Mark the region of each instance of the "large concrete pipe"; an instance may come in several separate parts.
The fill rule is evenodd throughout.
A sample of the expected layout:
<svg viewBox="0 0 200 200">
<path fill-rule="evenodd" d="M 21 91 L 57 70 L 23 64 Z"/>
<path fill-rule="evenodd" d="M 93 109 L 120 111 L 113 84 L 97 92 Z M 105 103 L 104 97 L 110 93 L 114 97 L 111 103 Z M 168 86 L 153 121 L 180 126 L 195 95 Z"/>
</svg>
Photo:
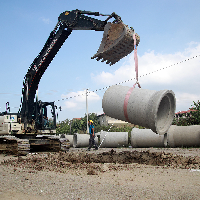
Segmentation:
<svg viewBox="0 0 200 200">
<path fill-rule="evenodd" d="M 65 138 L 69 140 L 70 142 L 70 147 L 73 147 L 73 135 L 66 135 L 65 133 Z"/>
<path fill-rule="evenodd" d="M 88 134 L 81 134 L 75 133 L 73 137 L 73 146 L 74 148 L 81 147 L 89 147 L 89 141 L 90 135 Z M 96 144 L 98 144 L 98 139 L 96 136 L 95 139 Z"/>
<path fill-rule="evenodd" d="M 172 122 L 174 117 L 176 104 L 175 100 L 175 96 L 172 90 L 164 90 L 158 91 L 143 89 L 134 88 L 134 89 L 127 86 L 115 85 L 107 89 L 103 97 L 102 104 L 103 110 L 105 114 L 111 117 L 132 123 L 132 124 L 139 125 L 144 127 L 149 128 L 153 131 L 162 135 L 166 133 L 170 126 Z"/>
<path fill-rule="evenodd" d="M 68 139 L 70 143 L 70 147 L 73 147 L 73 135 L 63 134 L 59 134 L 60 139 L 61 138 L 65 138 Z"/>
<path fill-rule="evenodd" d="M 200 125 L 182 126 L 180 126 L 172 125 L 169 129 L 167 133 L 167 138 L 168 146 L 171 147 L 199 147 L 200 145 Z"/>
<path fill-rule="evenodd" d="M 166 134 L 162 135 L 159 135 L 154 132 L 150 129 L 145 129 L 133 128 L 131 132 L 131 146 L 134 148 L 141 148 L 158 147 L 166 147 L 167 145 L 167 136 Z"/>
<path fill-rule="evenodd" d="M 101 131 L 100 134 L 100 145 L 101 143 L 100 147 L 102 148 L 106 147 L 107 148 L 111 148 L 124 147 L 128 146 L 128 132 L 111 132 Z"/>
</svg>

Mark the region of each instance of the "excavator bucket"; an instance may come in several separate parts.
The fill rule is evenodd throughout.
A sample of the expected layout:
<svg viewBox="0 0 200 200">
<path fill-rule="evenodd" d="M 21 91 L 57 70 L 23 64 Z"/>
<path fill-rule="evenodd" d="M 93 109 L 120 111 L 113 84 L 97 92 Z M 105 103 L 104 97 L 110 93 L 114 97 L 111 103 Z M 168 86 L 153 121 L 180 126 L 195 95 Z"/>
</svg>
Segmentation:
<svg viewBox="0 0 200 200">
<path fill-rule="evenodd" d="M 107 65 L 108 64 L 112 65 L 119 61 L 122 58 L 126 56 L 131 53 L 134 49 L 134 42 L 133 37 L 134 31 L 127 26 L 123 22 L 115 23 L 108 22 L 104 28 L 104 32 L 102 41 L 100 46 L 97 52 L 92 58 L 92 59 L 96 58 L 98 62 L 100 59 L 103 63 L 105 60 Z M 140 40 L 140 36 L 136 34 L 136 45 L 138 45 Z"/>
</svg>

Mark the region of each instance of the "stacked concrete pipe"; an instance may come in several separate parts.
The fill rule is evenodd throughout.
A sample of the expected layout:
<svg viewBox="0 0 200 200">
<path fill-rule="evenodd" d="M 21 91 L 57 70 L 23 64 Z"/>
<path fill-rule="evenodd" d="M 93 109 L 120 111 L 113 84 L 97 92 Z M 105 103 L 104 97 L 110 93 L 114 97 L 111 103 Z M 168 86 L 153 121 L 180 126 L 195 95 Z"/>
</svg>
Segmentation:
<svg viewBox="0 0 200 200">
<path fill-rule="evenodd" d="M 107 89 L 103 96 L 102 105 L 104 113 L 110 117 L 129 122 L 133 124 L 142 126 L 150 129 L 156 133 L 161 134 L 165 134 L 168 130 L 172 122 L 174 117 L 176 104 L 175 100 L 175 96 L 172 90 L 167 90 L 156 91 L 152 90 L 134 88 L 131 92 L 131 88 L 127 86 L 115 85 Z M 127 112 L 125 114 L 125 107 Z"/>
<path fill-rule="evenodd" d="M 65 138 L 68 139 L 70 143 L 70 147 L 73 147 L 73 135 L 63 134 L 59 134 L 60 139 L 61 138 Z"/>
<path fill-rule="evenodd" d="M 166 134 L 162 135 L 157 134 L 150 129 L 145 129 L 133 128 L 131 132 L 131 146 L 134 148 L 141 148 L 158 147 L 166 147 L 167 145 L 167 136 Z"/>
<path fill-rule="evenodd" d="M 89 141 L 90 135 L 88 134 L 81 134 L 75 133 L 73 137 L 73 147 L 76 148 L 85 147 L 89 147 Z M 96 136 L 95 139 L 96 144 L 98 144 L 98 139 Z"/>
<path fill-rule="evenodd" d="M 167 138 L 168 146 L 171 147 L 200 147 L 200 125 L 182 126 L 180 126 L 172 125 L 169 129 L 167 133 Z"/>
<path fill-rule="evenodd" d="M 70 147 L 73 147 L 73 135 L 66 135 L 65 133 L 65 138 L 69 140 L 70 142 Z"/>
<path fill-rule="evenodd" d="M 101 131 L 100 134 L 100 147 L 103 148 L 112 148 L 123 147 L 127 147 L 128 145 L 128 132 L 111 132 Z"/>
</svg>

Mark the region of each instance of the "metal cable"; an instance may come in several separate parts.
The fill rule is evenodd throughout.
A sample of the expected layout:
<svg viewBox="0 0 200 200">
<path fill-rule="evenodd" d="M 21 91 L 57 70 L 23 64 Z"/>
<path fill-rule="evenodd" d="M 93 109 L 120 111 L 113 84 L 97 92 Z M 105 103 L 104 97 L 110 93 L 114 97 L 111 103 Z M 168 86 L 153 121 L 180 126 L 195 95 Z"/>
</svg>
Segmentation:
<svg viewBox="0 0 200 200">
<path fill-rule="evenodd" d="M 181 64 L 182 63 L 198 57 L 199 56 L 200 56 L 200 55 L 197 55 L 198 56 L 194 56 L 190 58 L 184 60 L 171 65 L 166 67 L 161 68 L 152 72 L 145 74 L 144 74 L 138 77 L 143 77 L 154 73 L 168 68 L 174 66 L 178 64 Z M 53 102 L 57 102 L 58 101 L 71 99 L 82 95 L 85 95 L 85 93 L 78 95 L 71 97 L 73 96 L 65 98 L 55 101 Z M 107 86 L 105 87 L 91 91 L 88 91 L 88 93 L 95 92 L 97 92 L 101 90 L 107 89 L 108 88 L 112 86 Z M 120 82 L 114 85 L 117 85 L 125 83 L 129 81 L 131 81 L 137 78 L 131 78 L 133 79 L 129 79 L 125 81 Z"/>
<path fill-rule="evenodd" d="M 161 68 L 152 72 L 147 73 L 140 76 L 139 76 L 140 78 L 154 73 L 168 68 L 182 63 L 198 57 L 200 56 L 200 55 L 196 55 L 198 56 L 194 56 L 190 58 L 184 60 L 171 65 L 166 67 Z M 60 99 L 53 102 L 57 102 L 70 99 L 75 98 L 86 94 L 84 93 L 82 94 L 81 94 L 74 96 L 69 97 Z M 106 89 L 112 86 L 107 86 L 105 87 L 91 91 L 88 91 L 88 93 L 94 92 L 98 92 L 98 91 Z M 126 80 L 118 83 L 114 85 L 117 85 L 125 83 L 129 81 L 131 81 L 137 78 L 133 78 Z M 13 108 L 12 106 L 11 108 Z M 17 108 L 16 106 L 15 108 Z"/>
</svg>

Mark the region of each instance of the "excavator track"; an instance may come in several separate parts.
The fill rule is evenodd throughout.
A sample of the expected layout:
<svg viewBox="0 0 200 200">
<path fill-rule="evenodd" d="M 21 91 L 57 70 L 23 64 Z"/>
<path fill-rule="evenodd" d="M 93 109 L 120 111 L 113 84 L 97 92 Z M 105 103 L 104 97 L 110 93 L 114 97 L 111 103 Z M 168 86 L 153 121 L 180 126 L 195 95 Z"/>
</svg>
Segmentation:
<svg viewBox="0 0 200 200">
<path fill-rule="evenodd" d="M 14 136 L 0 136 L 0 152 L 5 153 L 7 153 L 17 155 L 27 155 L 30 151 L 30 147 L 29 140 L 25 139 L 20 139 Z"/>
<path fill-rule="evenodd" d="M 69 151 L 70 145 L 70 144 L 69 140 L 65 138 L 61 138 L 53 136 L 35 139 L 20 139 L 14 136 L 8 136 L 0 136 L 0 152 L 3 153 L 15 155 L 21 156 L 19 155 L 26 155 L 32 151 L 36 152 L 39 151 L 49 151 L 54 152 L 65 151 Z"/>
</svg>

